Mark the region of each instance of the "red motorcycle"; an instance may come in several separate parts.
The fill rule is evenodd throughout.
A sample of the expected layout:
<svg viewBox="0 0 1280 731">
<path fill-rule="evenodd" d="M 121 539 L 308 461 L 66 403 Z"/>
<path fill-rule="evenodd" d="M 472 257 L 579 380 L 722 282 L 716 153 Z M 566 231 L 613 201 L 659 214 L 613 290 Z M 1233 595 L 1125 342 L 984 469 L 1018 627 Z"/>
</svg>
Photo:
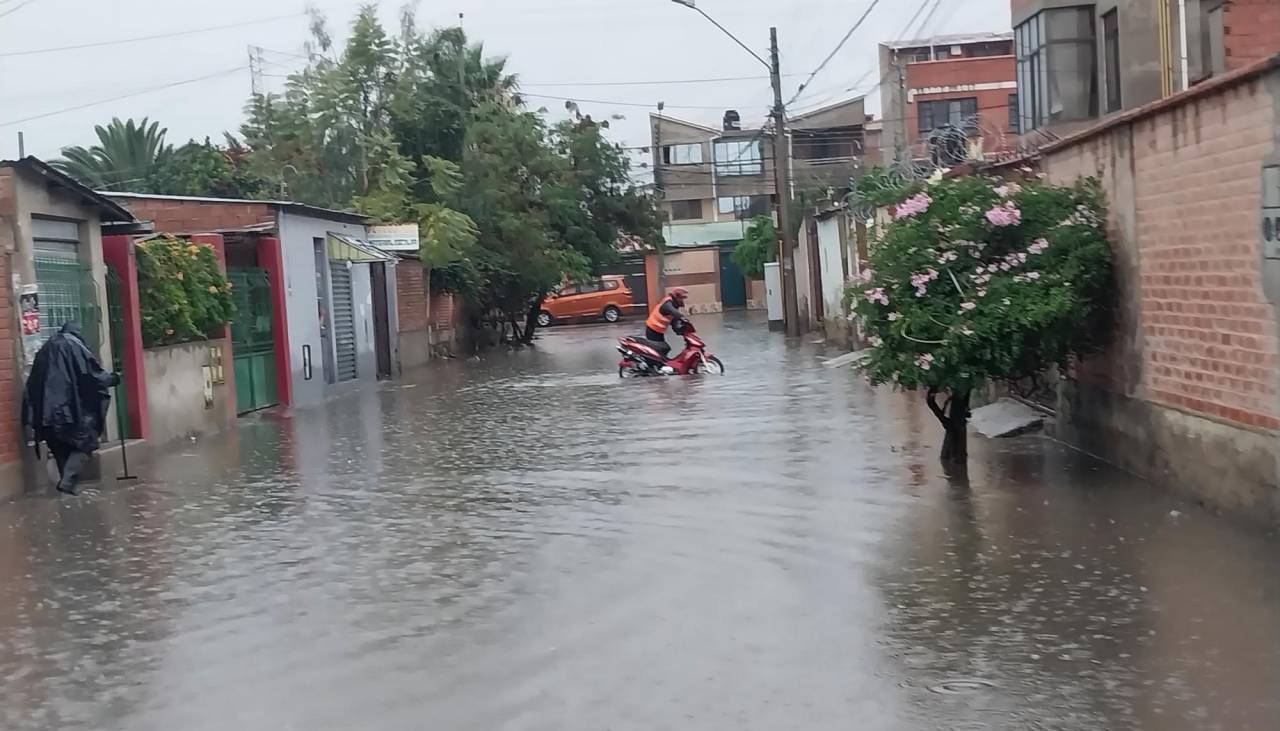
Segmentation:
<svg viewBox="0 0 1280 731">
<path fill-rule="evenodd" d="M 625 337 L 620 339 L 617 349 L 623 356 L 618 365 L 620 378 L 651 376 L 690 375 L 722 375 L 726 372 L 723 364 L 717 357 L 707 354 L 705 342 L 697 336 L 692 322 L 681 318 L 672 324 L 673 330 L 684 338 L 686 345 L 685 349 L 673 359 L 667 359 L 671 347 L 664 342 L 655 342 L 643 337 Z"/>
</svg>

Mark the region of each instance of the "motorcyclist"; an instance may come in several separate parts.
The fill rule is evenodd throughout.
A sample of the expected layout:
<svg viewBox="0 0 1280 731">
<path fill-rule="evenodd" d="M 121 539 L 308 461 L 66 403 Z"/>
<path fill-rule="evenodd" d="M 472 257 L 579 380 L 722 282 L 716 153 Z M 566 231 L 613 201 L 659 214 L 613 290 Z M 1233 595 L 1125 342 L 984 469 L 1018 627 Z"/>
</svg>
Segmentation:
<svg viewBox="0 0 1280 731">
<path fill-rule="evenodd" d="M 689 293 L 687 289 L 680 287 L 674 287 L 651 312 L 645 323 L 645 335 L 647 339 L 663 346 L 664 355 L 670 351 L 670 346 L 666 341 L 666 333 L 674 321 L 688 318 L 684 309 Z"/>
</svg>

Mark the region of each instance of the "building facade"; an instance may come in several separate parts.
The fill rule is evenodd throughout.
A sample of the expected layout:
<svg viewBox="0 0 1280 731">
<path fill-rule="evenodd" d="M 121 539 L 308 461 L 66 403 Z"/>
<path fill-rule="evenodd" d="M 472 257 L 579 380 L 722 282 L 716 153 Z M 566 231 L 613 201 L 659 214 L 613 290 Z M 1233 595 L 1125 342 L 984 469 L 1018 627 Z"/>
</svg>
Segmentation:
<svg viewBox="0 0 1280 731">
<path fill-rule="evenodd" d="M 398 354 L 395 258 L 366 243 L 367 219 L 358 214 L 315 207 L 299 203 L 114 193 L 108 195 L 160 230 L 183 235 L 214 234 L 223 238 L 228 275 L 237 293 L 237 316 L 231 327 L 238 412 L 245 413 L 276 405 L 307 406 L 318 404 L 344 384 L 374 381 L 391 375 Z"/>
<path fill-rule="evenodd" d="M 1137 108 L 1258 61 L 1280 50 L 1280 0 L 1054 0 L 1011 0 L 1019 97 L 1017 116 L 1021 131 L 1034 141 L 1045 142 L 1088 126 L 1099 118 Z"/>
<path fill-rule="evenodd" d="M 930 159 L 950 146 L 959 148 L 950 152 L 972 158 L 978 153 L 1004 149 L 1012 144 L 1012 136 L 1017 134 L 1017 94 L 1012 34 L 1006 33 L 984 33 L 943 36 L 881 44 L 879 49 L 881 81 L 880 86 L 883 121 L 881 138 L 882 156 L 888 160 Z"/>
</svg>

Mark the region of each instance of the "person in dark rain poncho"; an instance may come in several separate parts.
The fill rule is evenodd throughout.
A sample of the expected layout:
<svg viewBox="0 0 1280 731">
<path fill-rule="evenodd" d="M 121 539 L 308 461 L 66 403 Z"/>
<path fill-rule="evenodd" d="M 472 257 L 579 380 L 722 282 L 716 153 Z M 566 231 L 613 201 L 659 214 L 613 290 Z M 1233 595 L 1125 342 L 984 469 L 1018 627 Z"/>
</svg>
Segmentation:
<svg viewBox="0 0 1280 731">
<path fill-rule="evenodd" d="M 57 462 L 60 478 L 56 489 L 68 494 L 76 495 L 78 474 L 100 444 L 110 400 L 110 388 L 120 383 L 118 374 L 105 371 L 83 340 L 79 325 L 67 322 L 36 354 L 26 387 L 23 412 L 25 424 L 33 429 L 36 443 L 45 442 Z"/>
</svg>

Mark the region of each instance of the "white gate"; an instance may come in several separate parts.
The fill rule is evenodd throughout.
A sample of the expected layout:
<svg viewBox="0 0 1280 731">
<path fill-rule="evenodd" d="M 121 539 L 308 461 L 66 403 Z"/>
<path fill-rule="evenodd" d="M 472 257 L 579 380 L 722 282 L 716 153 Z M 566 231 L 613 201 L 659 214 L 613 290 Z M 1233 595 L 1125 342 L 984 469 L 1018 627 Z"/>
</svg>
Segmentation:
<svg viewBox="0 0 1280 731">
<path fill-rule="evenodd" d="M 333 310 L 333 333 L 336 355 L 336 380 L 340 382 L 354 380 L 358 377 L 356 336 L 351 271 L 347 262 L 331 262 L 330 266 Z"/>
</svg>

